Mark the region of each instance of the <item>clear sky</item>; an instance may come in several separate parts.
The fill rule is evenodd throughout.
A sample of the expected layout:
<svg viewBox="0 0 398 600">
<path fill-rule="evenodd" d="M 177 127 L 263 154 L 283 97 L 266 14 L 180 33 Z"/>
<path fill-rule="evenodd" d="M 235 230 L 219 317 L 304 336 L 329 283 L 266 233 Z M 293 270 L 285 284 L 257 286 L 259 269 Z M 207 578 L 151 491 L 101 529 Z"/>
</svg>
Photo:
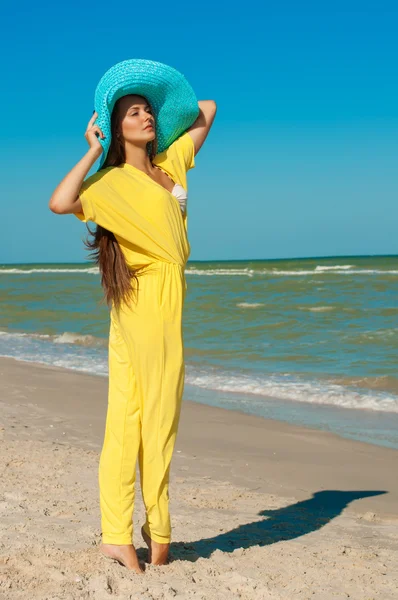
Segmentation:
<svg viewBox="0 0 398 600">
<path fill-rule="evenodd" d="M 13 8 L 9 2 L 2 11 L 1 169 L 2 231 L 0 245 L 0 263 L 35 262 L 80 262 L 89 258 L 82 242 L 87 227 L 72 215 L 54 215 L 47 206 L 54 187 L 89 148 L 83 135 L 93 110 L 94 90 L 101 75 L 115 63 L 130 58 L 145 58 L 166 63 L 184 73 L 199 99 L 215 99 L 219 110 L 207 140 L 196 157 L 196 167 L 189 172 L 189 222 L 190 260 L 247 259 L 398 253 L 398 77 L 398 3 L 339 0 L 332 2 L 212 2 L 188 3 L 177 0 L 172 3 L 146 2 L 92 3 L 70 0 L 65 4 L 21 1 Z"/>
</svg>

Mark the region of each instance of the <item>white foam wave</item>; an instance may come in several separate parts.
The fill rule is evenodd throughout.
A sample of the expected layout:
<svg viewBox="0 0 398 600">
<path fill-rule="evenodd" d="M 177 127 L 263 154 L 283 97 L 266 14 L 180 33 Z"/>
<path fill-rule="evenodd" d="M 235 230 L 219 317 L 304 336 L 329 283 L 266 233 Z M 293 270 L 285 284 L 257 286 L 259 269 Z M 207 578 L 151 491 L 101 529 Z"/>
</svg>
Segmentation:
<svg viewBox="0 0 398 600">
<path fill-rule="evenodd" d="M 186 382 L 192 385 L 219 391 L 244 394 L 306 403 L 331 405 L 342 408 L 357 409 L 398 413 L 398 396 L 382 392 L 374 392 L 363 389 L 357 392 L 354 388 L 331 383 L 326 383 L 315 381 L 300 381 L 287 374 L 285 379 L 281 376 L 258 377 L 214 372 L 210 373 L 205 371 L 198 372 L 198 369 L 187 369 Z"/>
<path fill-rule="evenodd" d="M 271 269 L 200 269 L 188 268 L 184 271 L 186 275 L 213 276 L 245 276 L 250 277 L 262 275 L 269 276 L 304 276 L 317 274 L 328 275 L 334 275 L 338 274 L 349 275 L 353 274 L 364 275 L 394 275 L 398 274 L 398 270 L 363 269 L 352 269 L 351 266 L 338 266 L 334 267 L 316 267 L 315 269 L 307 270 L 299 269 L 295 270 Z"/>
<path fill-rule="evenodd" d="M 29 275 L 39 273 L 59 273 L 90 274 L 99 274 L 99 268 L 95 267 L 81 269 L 77 268 L 73 269 L 63 268 L 54 269 L 48 268 L 50 269 L 39 269 L 35 268 L 31 269 L 0 269 L 0 274 L 10 274 Z"/>
<path fill-rule="evenodd" d="M 338 269 L 340 270 L 327 271 L 323 271 L 322 275 L 332 274 L 331 275 L 340 274 L 349 275 L 354 274 L 365 275 L 363 274 L 379 275 L 394 274 L 398 274 L 398 270 L 388 270 L 366 269 L 362 269 L 350 270 Z M 298 270 L 294 271 L 280 270 L 273 270 L 272 272 L 268 271 L 264 271 L 261 273 L 266 274 L 279 275 L 283 276 L 286 275 L 293 276 L 310 275 L 314 275 L 315 270 Z"/>
<path fill-rule="evenodd" d="M 19 332 L 14 332 L 12 333 L 4 331 L 0 331 L 0 336 L 7 337 L 8 339 L 17 338 L 22 338 L 24 337 L 40 339 L 48 339 L 52 337 L 48 334 L 29 333 Z"/>
<path fill-rule="evenodd" d="M 0 334 L 0 356 L 7 357 L 26 362 L 36 362 L 51 366 L 57 366 L 73 370 L 102 375 L 107 374 L 107 357 L 106 348 L 100 346 L 102 344 L 88 345 L 77 343 L 70 344 L 65 341 L 60 343 L 55 342 L 57 338 L 62 340 L 62 336 L 52 336 L 44 334 L 9 333 L 2 331 Z M 64 339 L 68 339 L 66 335 Z M 79 336 L 83 338 L 86 336 Z"/>
<path fill-rule="evenodd" d="M 334 310 L 336 307 L 332 305 L 328 306 L 326 306 L 310 307 L 306 306 L 298 307 L 299 310 L 305 310 L 313 312 L 324 312 Z"/>
<path fill-rule="evenodd" d="M 65 332 L 60 335 L 54 336 L 53 342 L 59 344 L 76 344 L 86 346 L 103 346 L 106 341 L 91 335 L 83 335 L 69 332 Z"/>
<path fill-rule="evenodd" d="M 320 266 L 322 265 L 315 267 L 315 271 L 319 271 L 338 270 L 349 269 L 353 268 L 353 265 L 345 265 L 325 266 Z"/>
<path fill-rule="evenodd" d="M 240 302 L 242 303 L 237 303 L 236 307 L 237 306 L 243 308 L 255 308 L 263 306 L 265 306 L 265 304 L 263 303 L 256 303 Z"/>
<path fill-rule="evenodd" d="M 367 274 L 374 275 L 394 275 L 398 274 L 398 270 L 358 269 L 353 269 L 351 265 L 340 265 L 336 266 L 318 266 L 310 270 L 297 269 L 297 270 L 270 269 L 228 268 L 208 269 L 186 268 L 185 275 L 214 276 L 243 276 L 250 277 L 262 275 L 269 276 L 300 276 L 313 275 L 316 273 L 320 273 L 324 275 L 331 274 L 356 274 L 363 275 Z M 60 274 L 65 273 L 98 275 L 99 271 L 98 267 L 89 267 L 87 268 L 35 268 L 29 269 L 7 268 L 0 268 L 0 275 L 17 275 L 52 274 Z"/>
<path fill-rule="evenodd" d="M 90 347 L 103 346 L 106 344 L 106 340 L 102 338 L 98 338 L 91 335 L 84 335 L 71 332 L 65 332 L 58 335 L 42 334 L 36 333 L 16 332 L 0 331 L 0 335 L 3 339 L 6 338 L 11 344 L 13 340 L 17 341 L 20 338 L 29 338 L 33 340 L 46 340 L 58 344 L 74 344 L 84 346 L 92 346 Z"/>
<path fill-rule="evenodd" d="M 108 374 L 108 370 L 103 360 L 98 361 L 85 357 L 83 362 L 81 357 L 76 356 L 76 357 L 69 356 L 63 359 L 59 359 L 54 356 L 50 356 L 42 354 L 36 356 L 32 355 L 20 355 L 2 354 L 0 351 L 0 357 L 7 358 L 12 358 L 21 362 L 36 363 L 48 366 L 54 366 L 74 371 L 90 374 L 105 376 Z"/>
<path fill-rule="evenodd" d="M 337 383 L 314 380 L 304 380 L 289 374 L 272 376 L 220 371 L 210 367 L 206 368 L 187 364 L 186 383 L 202 388 L 236 394 L 246 397 L 238 400 L 237 409 L 240 401 L 254 407 L 261 407 L 268 398 L 315 404 L 324 404 L 344 408 L 398 413 L 398 396 L 389 392 L 370 390 L 352 385 L 341 385 Z M 70 333 L 54 336 L 43 334 L 9 333 L 2 331 L 0 335 L 0 356 L 10 357 L 29 362 L 36 362 L 94 374 L 106 375 L 108 371 L 106 340 Z"/>
<path fill-rule="evenodd" d="M 185 274 L 190 275 L 220 276 L 224 275 L 229 276 L 233 275 L 236 276 L 247 276 L 251 277 L 256 274 L 263 272 L 261 271 L 247 268 L 241 269 L 237 268 L 233 268 L 205 269 L 185 268 Z"/>
<path fill-rule="evenodd" d="M 336 384 L 313 381 L 299 381 L 288 375 L 284 381 L 282 376 L 273 376 L 258 378 L 252 376 L 238 375 L 224 373 L 216 374 L 187 364 L 186 377 L 186 383 L 204 389 L 243 395 L 247 398 L 243 403 L 251 406 L 260 408 L 268 398 L 320 405 L 330 405 L 342 408 L 398 413 L 398 396 L 383 392 L 368 391 L 364 389 L 357 391 L 351 387 Z M 11 357 L 24 362 L 37 362 L 51 366 L 56 366 L 76 371 L 102 375 L 108 375 L 107 352 L 103 349 L 91 349 L 90 353 L 86 355 L 87 349 L 80 351 L 67 350 L 60 353 L 54 350 L 54 344 L 47 344 L 48 347 L 27 346 L 1 347 L 0 356 Z M 242 408 L 242 399 L 237 399 L 236 409 Z M 246 400 L 250 394 L 254 400 Z"/>
</svg>

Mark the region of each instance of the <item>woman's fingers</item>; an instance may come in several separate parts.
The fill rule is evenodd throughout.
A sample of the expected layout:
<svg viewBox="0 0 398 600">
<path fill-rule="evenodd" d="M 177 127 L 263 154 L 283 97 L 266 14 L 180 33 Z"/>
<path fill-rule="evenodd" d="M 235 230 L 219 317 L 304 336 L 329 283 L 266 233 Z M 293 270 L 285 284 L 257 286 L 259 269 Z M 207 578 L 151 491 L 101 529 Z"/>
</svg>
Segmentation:
<svg viewBox="0 0 398 600">
<path fill-rule="evenodd" d="M 88 124 L 88 127 L 87 128 L 91 127 L 96 119 L 98 115 L 98 114 L 95 110 Z"/>
<path fill-rule="evenodd" d="M 94 125 L 91 127 L 91 131 L 97 132 L 104 140 L 105 136 L 99 127 L 99 126 Z"/>
<path fill-rule="evenodd" d="M 86 133 L 86 134 L 94 132 L 94 133 L 98 133 L 101 138 L 104 139 L 105 137 L 105 136 L 99 127 L 100 126 L 94 125 L 92 126 L 87 128 Z"/>
<path fill-rule="evenodd" d="M 90 130 L 94 130 L 98 132 L 101 136 L 103 138 L 105 137 L 101 130 L 97 125 L 93 125 L 93 124 L 96 119 L 98 115 L 98 113 L 94 111 L 94 112 L 90 120 L 89 121 L 86 131 L 86 133 Z"/>
<path fill-rule="evenodd" d="M 103 138 L 104 140 L 105 136 L 98 125 L 93 124 L 97 116 L 95 111 L 89 122 L 85 133 L 85 137 L 90 147 L 102 152 L 102 146 L 98 138 Z"/>
</svg>

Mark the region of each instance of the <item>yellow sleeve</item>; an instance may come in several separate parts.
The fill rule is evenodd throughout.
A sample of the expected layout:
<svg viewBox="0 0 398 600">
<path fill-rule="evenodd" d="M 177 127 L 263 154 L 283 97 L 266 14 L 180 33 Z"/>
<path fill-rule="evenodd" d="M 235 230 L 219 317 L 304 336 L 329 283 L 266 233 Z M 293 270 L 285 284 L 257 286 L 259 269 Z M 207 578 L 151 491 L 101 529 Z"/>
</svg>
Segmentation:
<svg viewBox="0 0 398 600">
<path fill-rule="evenodd" d="M 187 190 L 188 183 L 187 178 L 187 171 L 195 167 L 194 148 L 194 143 L 192 138 L 186 130 L 182 135 L 173 142 L 167 149 L 156 155 L 154 163 L 171 175 L 174 180 L 182 185 Z"/>
<path fill-rule="evenodd" d="M 194 148 L 194 143 L 192 138 L 189 132 L 185 131 L 180 137 L 171 144 L 170 148 L 177 157 L 178 160 L 184 165 L 185 171 L 187 171 L 195 167 Z"/>
<path fill-rule="evenodd" d="M 85 180 L 82 185 L 79 192 L 79 196 L 82 206 L 83 212 L 74 213 L 77 218 L 83 222 L 92 221 L 98 224 L 98 219 L 104 222 L 107 207 L 104 204 L 103 198 L 98 193 L 98 189 L 102 187 L 101 180 L 111 168 L 107 168 L 95 173 Z"/>
</svg>

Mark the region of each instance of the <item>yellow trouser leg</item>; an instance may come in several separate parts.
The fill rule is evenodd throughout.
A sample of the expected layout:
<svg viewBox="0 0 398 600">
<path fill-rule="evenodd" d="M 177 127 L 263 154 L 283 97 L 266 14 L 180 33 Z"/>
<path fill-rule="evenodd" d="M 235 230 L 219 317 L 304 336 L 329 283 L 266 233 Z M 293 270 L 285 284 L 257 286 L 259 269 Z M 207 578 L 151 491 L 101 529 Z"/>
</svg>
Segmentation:
<svg viewBox="0 0 398 600">
<path fill-rule="evenodd" d="M 141 488 L 146 511 L 145 531 L 155 542 L 168 543 L 171 537 L 171 527 L 169 511 L 169 473 L 179 421 L 184 383 L 184 362 L 181 317 L 185 288 L 181 270 L 178 266 L 160 263 L 154 273 L 148 273 L 140 279 L 139 301 L 137 305 L 120 313 L 119 322 L 121 328 L 134 357 L 134 368 L 142 400 L 141 417 L 141 443 L 139 453 Z"/>
<path fill-rule="evenodd" d="M 99 464 L 99 476 L 102 542 L 110 544 L 132 544 L 133 528 L 133 523 L 132 519 L 135 495 L 135 475 L 140 439 L 140 410 L 139 391 L 131 359 L 131 355 L 119 328 L 117 321 L 111 313 L 111 325 L 109 337 L 109 382 L 108 405 L 104 441 Z"/>
<path fill-rule="evenodd" d="M 146 390 L 144 408 L 142 419 L 142 441 L 139 454 L 140 476 L 142 492 L 146 511 L 146 521 L 143 528 L 154 541 L 162 543 L 169 543 L 171 538 L 171 525 L 169 511 L 169 481 L 170 467 L 178 428 L 184 384 L 184 367 L 182 345 L 177 329 L 164 322 L 163 327 L 164 336 L 163 343 L 163 351 L 159 355 L 155 370 L 160 373 Z"/>
</svg>

